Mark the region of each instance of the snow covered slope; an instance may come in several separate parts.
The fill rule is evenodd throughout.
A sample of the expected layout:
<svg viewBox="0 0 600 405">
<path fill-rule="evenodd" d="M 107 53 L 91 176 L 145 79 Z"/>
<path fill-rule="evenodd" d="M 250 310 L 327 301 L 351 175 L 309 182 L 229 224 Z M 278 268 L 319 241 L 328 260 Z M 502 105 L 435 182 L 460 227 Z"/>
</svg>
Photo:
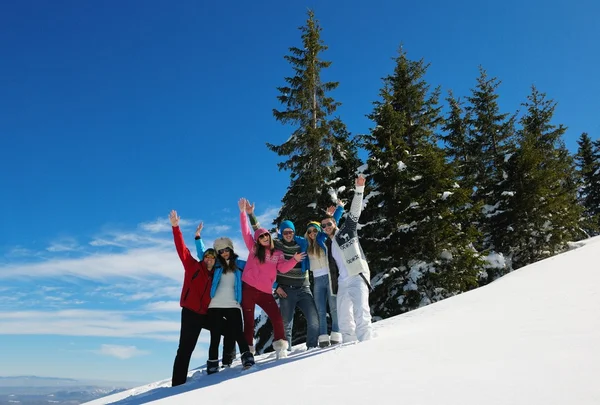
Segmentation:
<svg viewBox="0 0 600 405">
<path fill-rule="evenodd" d="M 183 386 L 172 388 L 167 380 L 119 393 L 89 403 L 129 405 L 151 402 L 162 405 L 181 404 L 263 404 L 267 403 L 296 404 L 346 404 L 475 405 L 503 405 L 600 404 L 600 238 L 592 238 L 571 251 L 520 269 L 483 288 L 374 324 L 377 337 L 368 342 L 308 351 L 296 346 L 289 359 L 276 361 L 269 355 L 260 356 L 256 371 L 241 372 L 239 366 L 208 377 L 201 369 L 191 372 L 192 378 Z"/>
</svg>

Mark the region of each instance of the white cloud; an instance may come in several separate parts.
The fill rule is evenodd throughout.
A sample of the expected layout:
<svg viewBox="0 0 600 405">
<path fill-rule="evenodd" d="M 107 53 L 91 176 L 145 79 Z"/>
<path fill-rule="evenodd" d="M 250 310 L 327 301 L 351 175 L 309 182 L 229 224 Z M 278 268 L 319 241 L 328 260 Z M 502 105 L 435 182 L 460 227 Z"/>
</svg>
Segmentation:
<svg viewBox="0 0 600 405">
<path fill-rule="evenodd" d="M 74 239 L 70 238 L 64 238 L 60 240 L 52 243 L 46 249 L 47 251 L 55 253 L 62 252 L 66 252 L 75 251 L 79 250 L 79 245 Z"/>
<path fill-rule="evenodd" d="M 79 309 L 68 309 L 70 310 L 47 311 L 26 311 L 0 312 L 0 335 L 50 335 L 73 336 L 85 336 L 148 339 L 176 342 L 178 341 L 180 326 L 180 317 L 176 314 L 160 317 L 150 315 L 146 312 L 138 311 L 114 311 Z M 201 342 L 209 342 L 209 333 L 201 333 Z"/>
<path fill-rule="evenodd" d="M 98 354 L 115 357 L 121 359 L 128 359 L 133 357 L 145 355 L 150 353 L 146 351 L 140 350 L 135 346 L 126 346 L 118 345 L 102 344 L 100 350 L 96 351 Z"/>
<path fill-rule="evenodd" d="M 280 209 L 281 208 L 268 207 L 262 214 L 258 215 L 257 216 L 257 220 L 258 219 L 262 227 L 268 229 L 272 227 L 272 221 L 278 216 Z"/>
<path fill-rule="evenodd" d="M 212 233 L 223 233 L 231 230 L 231 226 L 227 225 L 217 225 L 209 228 Z"/>
<path fill-rule="evenodd" d="M 154 221 L 141 223 L 138 227 L 144 231 L 152 233 L 170 232 L 172 228 L 169 220 L 167 216 L 164 218 L 158 218 Z M 190 226 L 196 223 L 196 221 L 184 219 L 180 219 L 179 226 L 182 228 Z"/>
<path fill-rule="evenodd" d="M 157 301 L 159 302 L 154 302 L 146 304 L 143 308 L 148 311 L 159 312 L 163 312 L 180 311 L 181 309 L 179 301 Z"/>
</svg>

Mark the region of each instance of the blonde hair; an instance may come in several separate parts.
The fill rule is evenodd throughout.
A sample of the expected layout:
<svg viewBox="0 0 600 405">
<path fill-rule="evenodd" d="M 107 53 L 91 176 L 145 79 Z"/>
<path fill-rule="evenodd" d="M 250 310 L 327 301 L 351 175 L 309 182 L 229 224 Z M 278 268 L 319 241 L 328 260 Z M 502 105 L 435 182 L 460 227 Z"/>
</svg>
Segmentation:
<svg viewBox="0 0 600 405">
<path fill-rule="evenodd" d="M 309 231 L 311 227 L 309 227 L 306 232 L 305 234 L 305 238 L 308 242 L 308 247 L 307 251 L 308 255 L 316 256 L 316 257 L 320 258 L 323 252 L 323 250 L 318 244 L 315 236 L 315 239 L 310 238 L 309 234 L 308 230 Z"/>
</svg>

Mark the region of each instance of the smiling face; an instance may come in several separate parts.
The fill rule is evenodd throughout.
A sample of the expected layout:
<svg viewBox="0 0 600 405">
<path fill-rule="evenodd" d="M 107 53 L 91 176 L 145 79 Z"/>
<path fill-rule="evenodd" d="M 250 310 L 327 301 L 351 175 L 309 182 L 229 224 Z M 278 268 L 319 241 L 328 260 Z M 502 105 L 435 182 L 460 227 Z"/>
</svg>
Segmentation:
<svg viewBox="0 0 600 405">
<path fill-rule="evenodd" d="M 207 254 L 205 254 L 203 260 L 206 265 L 208 269 L 208 270 L 212 270 L 215 264 L 216 259 L 214 255 L 209 253 Z"/>
<path fill-rule="evenodd" d="M 330 236 L 334 234 L 336 229 L 337 229 L 334 219 L 330 218 L 326 218 L 321 221 L 321 227 L 325 233 L 329 236 Z"/>
<path fill-rule="evenodd" d="M 318 231 L 316 227 L 312 226 L 308 228 L 307 232 L 308 238 L 312 239 L 310 240 L 315 240 L 318 233 Z"/>
<path fill-rule="evenodd" d="M 287 228 L 282 231 L 282 233 L 284 241 L 289 242 L 290 242 L 293 240 L 294 236 L 294 232 L 291 228 Z"/>
<path fill-rule="evenodd" d="M 231 255 L 231 249 L 227 247 L 218 251 L 218 254 L 225 260 L 229 260 L 229 259 Z"/>
<path fill-rule="evenodd" d="M 271 238 L 270 233 L 266 232 L 260 235 L 259 234 L 258 240 L 261 245 L 265 247 L 270 247 L 271 243 Z"/>
</svg>

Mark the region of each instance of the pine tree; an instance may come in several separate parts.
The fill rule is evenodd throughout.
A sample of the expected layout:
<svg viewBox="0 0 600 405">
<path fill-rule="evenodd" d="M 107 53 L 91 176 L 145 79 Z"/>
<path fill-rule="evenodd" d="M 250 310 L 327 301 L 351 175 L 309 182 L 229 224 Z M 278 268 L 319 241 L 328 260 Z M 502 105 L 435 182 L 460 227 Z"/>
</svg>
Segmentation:
<svg viewBox="0 0 600 405">
<path fill-rule="evenodd" d="M 339 82 L 322 82 L 321 71 L 331 66 L 331 62 L 322 60 L 319 55 L 328 48 L 320 38 L 321 28 L 312 11 L 309 10 L 306 25 L 300 28 L 303 48 L 291 47 L 290 53 L 284 57 L 293 67 L 295 76 L 285 78 L 287 85 L 279 88 L 278 100 L 285 106 L 285 110 L 273 110 L 275 119 L 284 124 L 291 124 L 296 127 L 290 138 L 281 145 L 266 144 L 269 148 L 280 156 L 285 156 L 286 160 L 278 164 L 279 170 L 290 170 L 291 183 L 282 201 L 283 205 L 274 223 L 287 219 L 302 227 L 312 220 L 320 218 L 325 208 L 335 202 L 335 196 L 340 189 L 343 197 L 345 190 L 350 190 L 354 175 L 348 175 L 347 171 L 356 170 L 351 167 L 359 162 L 355 145 L 342 121 L 332 116 L 340 104 L 327 94 L 338 87 Z"/>
<path fill-rule="evenodd" d="M 497 216 L 499 212 L 499 207 L 507 197 L 504 181 L 506 177 L 506 162 L 515 149 L 514 141 L 515 133 L 515 115 L 511 116 L 507 113 L 500 113 L 497 90 L 501 82 L 496 78 L 488 78 L 487 72 L 480 66 L 480 75 L 477 80 L 477 85 L 472 91 L 471 96 L 467 97 L 469 104 L 465 109 L 469 118 L 468 149 L 472 155 L 470 166 L 474 187 L 473 202 L 476 206 L 481 204 L 481 210 L 480 219 L 477 223 L 482 236 L 477 245 L 479 251 L 495 254 L 494 237 L 504 225 Z M 480 282 L 486 284 L 509 270 L 501 260 L 487 265 L 487 270 Z"/>
<path fill-rule="evenodd" d="M 361 240 L 374 276 L 372 280 L 375 290 L 371 295 L 372 307 L 376 316 L 387 317 L 430 303 L 475 287 L 481 264 L 476 251 L 472 248 L 473 228 L 463 228 L 463 215 L 469 203 L 469 192 L 456 184 L 454 171 L 444 152 L 438 145 L 438 137 L 435 132 L 442 121 L 438 104 L 439 88 L 431 92 L 424 78 L 428 66 L 422 61 L 410 61 L 401 48 L 393 74 L 384 78 L 379 101 L 375 102 L 374 112 L 368 116 L 376 125 L 369 135 L 363 137 L 363 146 L 369 153 L 367 172 L 370 190 L 365 198 L 366 206 L 361 217 Z"/>
<path fill-rule="evenodd" d="M 309 10 L 306 25 L 300 27 L 302 43 L 302 47 L 290 47 L 290 54 L 284 57 L 293 67 L 294 75 L 285 79 L 286 85 L 278 88 L 278 101 L 285 106 L 283 110 L 273 109 L 273 115 L 277 121 L 294 126 L 294 130 L 288 140 L 281 145 L 267 144 L 268 148 L 286 159 L 278 164 L 279 170 L 288 170 L 290 174 L 290 184 L 282 201 L 282 206 L 277 218 L 272 222 L 277 225 L 284 219 L 293 221 L 296 226 L 296 232 L 302 236 L 309 221 L 320 220 L 328 206 L 335 204 L 337 199 L 349 199 L 355 177 L 354 173 L 361 164 L 357 154 L 356 144 L 350 135 L 341 119 L 333 115 L 341 103 L 334 100 L 328 93 L 338 88 L 339 82 L 325 82 L 321 80 L 321 72 L 330 66 L 332 62 L 321 59 L 321 53 L 328 48 L 320 38 L 321 28 L 313 12 Z M 292 334 L 292 344 L 302 341 L 306 333 L 306 322 L 300 311 L 296 311 Z M 257 348 L 263 347 L 268 349 L 272 328 L 270 323 L 266 323 L 257 332 Z"/>
<path fill-rule="evenodd" d="M 506 164 L 507 178 L 504 184 L 506 191 L 496 216 L 497 224 L 502 224 L 503 228 L 498 228 L 494 238 L 497 250 L 507 254 L 511 261 L 513 270 L 565 250 L 566 242 L 579 236 L 577 231 L 580 212 L 576 198 L 576 185 L 573 161 L 561 139 L 567 129 L 561 125 L 557 126 L 551 123 L 556 106 L 555 102 L 548 99 L 533 86 L 527 102 L 522 105 L 528 110 L 520 121 L 523 129 L 518 132 L 519 147 Z"/>
<path fill-rule="evenodd" d="M 578 141 L 578 151 L 575 159 L 576 159 L 579 177 L 579 193 L 578 198 L 583 210 L 582 217 L 580 222 L 583 230 L 587 235 L 592 236 L 598 235 L 600 228 L 600 143 L 597 141 L 593 142 L 587 133 L 582 133 Z"/>
</svg>

